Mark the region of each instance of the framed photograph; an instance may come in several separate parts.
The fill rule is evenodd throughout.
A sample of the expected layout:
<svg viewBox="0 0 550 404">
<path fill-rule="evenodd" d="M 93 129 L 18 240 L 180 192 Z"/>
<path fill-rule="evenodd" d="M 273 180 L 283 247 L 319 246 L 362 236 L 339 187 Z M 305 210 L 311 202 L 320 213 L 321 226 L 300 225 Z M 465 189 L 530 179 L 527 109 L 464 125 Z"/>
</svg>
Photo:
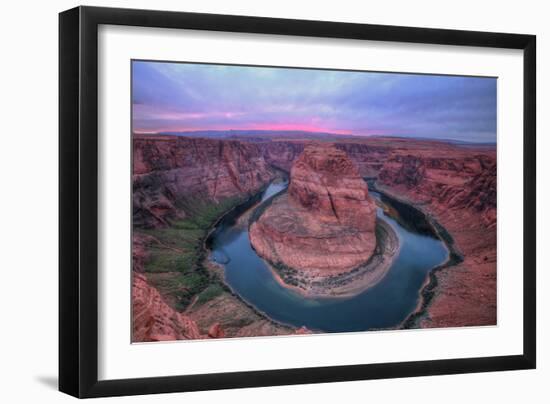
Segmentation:
<svg viewBox="0 0 550 404">
<path fill-rule="evenodd" d="M 531 35 L 480 32 L 189 13 L 80 7 L 60 13 L 60 259 L 59 390 L 78 397 L 91 397 L 478 372 L 536 368 L 535 212 L 536 38 Z"/>
</svg>

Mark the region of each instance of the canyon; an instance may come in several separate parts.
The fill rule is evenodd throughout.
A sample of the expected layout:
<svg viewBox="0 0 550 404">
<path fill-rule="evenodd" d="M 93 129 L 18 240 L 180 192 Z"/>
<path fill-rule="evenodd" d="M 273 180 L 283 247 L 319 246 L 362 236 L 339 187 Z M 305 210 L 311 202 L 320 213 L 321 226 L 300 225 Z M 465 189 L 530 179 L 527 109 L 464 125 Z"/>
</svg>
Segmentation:
<svg viewBox="0 0 550 404">
<path fill-rule="evenodd" d="M 168 340 L 304 333 L 308 330 L 276 324 L 258 313 L 243 302 L 226 287 L 217 267 L 204 258 L 204 244 L 211 226 L 226 212 L 259 192 L 276 176 L 276 172 L 267 164 L 260 151 L 255 145 L 239 141 L 189 138 L 170 136 L 135 136 L 133 142 L 133 240 L 132 244 L 133 266 L 133 326 L 132 341 L 137 342 Z"/>
<path fill-rule="evenodd" d="M 311 271 L 330 276 L 338 276 L 377 256 L 374 233 L 377 227 L 372 215 L 358 214 L 375 208 L 367 202 L 368 192 L 361 178 L 370 178 L 380 191 L 419 209 L 446 229 L 447 242 L 460 254 L 460 260 L 432 271 L 421 294 L 417 308 L 401 326 L 409 328 L 496 324 L 496 152 L 494 146 L 453 144 L 448 142 L 384 137 L 345 137 L 313 142 L 309 139 L 280 139 L 276 137 L 245 139 L 205 139 L 193 137 L 160 135 L 133 135 L 133 342 L 145 341 L 311 333 L 300 326 L 288 326 L 274 322 L 242 300 L 225 285 L 222 266 L 207 259 L 205 243 L 211 229 L 226 212 L 244 203 L 255 204 L 253 198 L 282 172 L 290 173 L 291 181 L 288 192 L 277 198 L 250 227 L 252 243 L 259 253 L 272 263 L 264 237 L 280 237 L 276 230 L 297 224 L 293 214 L 299 214 L 308 229 L 323 224 L 351 223 L 356 234 L 330 246 L 352 257 L 330 263 L 329 256 L 334 253 L 319 244 L 298 244 L 295 231 L 293 241 L 286 244 L 292 253 L 283 256 L 297 257 L 284 265 L 309 275 L 300 277 L 294 271 L 289 277 L 312 294 L 322 293 L 325 287 L 311 288 Z M 301 159 L 307 149 L 329 149 L 330 159 L 316 159 L 314 150 Z M 388 252 L 389 256 L 397 250 L 390 237 Z M 350 290 L 334 288 L 330 293 L 345 294 Z M 313 176 L 311 166 L 320 168 L 322 175 Z M 349 179 L 340 183 L 333 178 L 343 176 Z M 329 194 L 336 197 L 331 205 Z M 294 206 L 294 213 L 285 207 Z"/>
<path fill-rule="evenodd" d="M 168 226 L 177 219 L 183 219 L 193 214 L 193 205 L 208 201 L 216 203 L 229 198 L 236 197 L 240 198 L 255 193 L 273 178 L 273 173 L 263 157 L 260 150 L 254 144 L 229 140 L 225 141 L 217 140 L 168 136 L 135 136 L 133 142 L 133 226 L 149 228 Z"/>
</svg>

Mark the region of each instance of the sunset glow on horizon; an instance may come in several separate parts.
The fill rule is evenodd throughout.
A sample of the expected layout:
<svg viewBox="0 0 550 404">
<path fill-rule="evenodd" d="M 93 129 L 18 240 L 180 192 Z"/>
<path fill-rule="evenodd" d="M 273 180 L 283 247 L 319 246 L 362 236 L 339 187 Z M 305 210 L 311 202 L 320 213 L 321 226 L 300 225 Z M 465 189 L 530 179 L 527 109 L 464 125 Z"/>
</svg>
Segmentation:
<svg viewBox="0 0 550 404">
<path fill-rule="evenodd" d="M 321 132 L 346 135 L 384 135 L 421 137 L 479 142 L 496 142 L 496 95 L 497 79 L 490 78 L 304 69 L 132 61 L 132 108 L 133 130 L 137 133 L 248 130 Z"/>
</svg>

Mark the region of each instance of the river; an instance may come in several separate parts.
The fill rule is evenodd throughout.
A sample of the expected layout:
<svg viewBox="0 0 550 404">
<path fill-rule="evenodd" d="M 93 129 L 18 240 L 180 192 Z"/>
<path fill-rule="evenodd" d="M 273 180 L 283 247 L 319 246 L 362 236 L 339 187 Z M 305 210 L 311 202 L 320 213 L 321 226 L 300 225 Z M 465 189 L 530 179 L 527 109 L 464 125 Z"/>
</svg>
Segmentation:
<svg viewBox="0 0 550 404">
<path fill-rule="evenodd" d="M 236 225 L 236 217 L 221 221 L 210 239 L 211 259 L 225 266 L 225 281 L 240 297 L 275 321 L 298 327 L 305 326 L 311 330 L 327 332 L 349 332 L 396 327 L 414 310 L 420 297 L 420 290 L 427 275 L 430 270 L 446 261 L 448 257 L 448 250 L 443 242 L 434 235 L 417 229 L 416 223 L 407 223 L 409 215 L 398 217 L 399 213 L 395 208 L 388 209 L 388 200 L 375 191 L 371 191 L 370 195 L 378 200 L 382 207 L 377 207 L 377 217 L 391 226 L 399 237 L 400 249 L 385 277 L 373 287 L 353 297 L 335 298 L 308 298 L 290 289 L 284 287 L 275 280 L 272 272 L 250 245 L 247 226 Z M 262 201 L 283 190 L 288 186 L 287 182 L 271 183 L 262 196 Z"/>
</svg>

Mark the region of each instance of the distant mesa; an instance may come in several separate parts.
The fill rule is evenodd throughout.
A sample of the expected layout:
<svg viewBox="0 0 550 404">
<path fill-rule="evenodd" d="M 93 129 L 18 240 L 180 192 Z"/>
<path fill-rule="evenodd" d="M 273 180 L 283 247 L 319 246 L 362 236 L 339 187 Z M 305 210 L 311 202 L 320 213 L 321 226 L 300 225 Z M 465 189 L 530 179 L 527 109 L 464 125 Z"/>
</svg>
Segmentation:
<svg viewBox="0 0 550 404">
<path fill-rule="evenodd" d="M 275 198 L 270 205 L 250 227 L 250 240 L 257 253 L 288 276 L 286 280 L 292 282 L 293 276 L 301 282 L 334 276 L 351 271 L 367 262 L 374 252 L 377 244 L 375 232 L 376 222 L 376 205 L 369 195 L 367 185 L 346 153 L 330 144 L 309 144 L 291 167 L 289 191 Z"/>
</svg>

